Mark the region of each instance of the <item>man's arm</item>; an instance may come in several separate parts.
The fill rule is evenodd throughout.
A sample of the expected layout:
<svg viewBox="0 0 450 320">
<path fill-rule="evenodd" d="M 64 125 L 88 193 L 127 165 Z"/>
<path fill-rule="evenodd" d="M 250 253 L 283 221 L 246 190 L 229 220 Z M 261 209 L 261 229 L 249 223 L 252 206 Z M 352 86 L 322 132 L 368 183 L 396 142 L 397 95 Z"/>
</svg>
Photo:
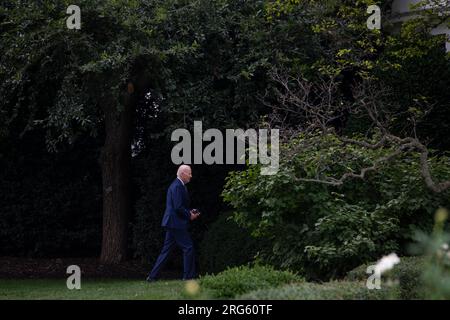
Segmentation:
<svg viewBox="0 0 450 320">
<path fill-rule="evenodd" d="M 184 194 L 185 190 L 182 186 L 177 186 L 172 194 L 173 200 L 174 209 L 177 214 L 183 218 L 189 220 L 191 215 L 188 208 L 185 207 L 185 198 Z"/>
</svg>

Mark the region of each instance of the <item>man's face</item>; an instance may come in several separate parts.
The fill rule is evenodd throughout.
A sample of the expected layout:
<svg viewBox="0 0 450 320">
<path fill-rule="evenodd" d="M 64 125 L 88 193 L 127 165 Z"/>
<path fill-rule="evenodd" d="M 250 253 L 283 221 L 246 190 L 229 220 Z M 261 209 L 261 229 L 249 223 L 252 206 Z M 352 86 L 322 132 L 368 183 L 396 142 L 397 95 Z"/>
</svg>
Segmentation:
<svg viewBox="0 0 450 320">
<path fill-rule="evenodd" d="M 183 176 L 183 180 L 185 183 L 189 183 L 192 177 L 192 172 L 190 168 L 185 170 L 184 169 Z"/>
</svg>

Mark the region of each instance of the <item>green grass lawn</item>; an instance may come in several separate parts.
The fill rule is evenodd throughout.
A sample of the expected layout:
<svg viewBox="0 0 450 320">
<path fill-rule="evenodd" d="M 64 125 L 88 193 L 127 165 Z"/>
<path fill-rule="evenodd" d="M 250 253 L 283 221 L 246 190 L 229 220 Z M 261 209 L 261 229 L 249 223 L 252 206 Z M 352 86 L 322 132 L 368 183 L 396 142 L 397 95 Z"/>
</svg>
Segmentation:
<svg viewBox="0 0 450 320">
<path fill-rule="evenodd" d="M 193 298 L 185 292 L 186 282 L 173 280 L 169 281 L 161 281 L 150 283 L 140 280 L 106 279 L 91 279 L 81 280 L 81 290 L 69 290 L 66 286 L 66 279 L 42 279 L 10 280 L 0 279 L 0 300 L 9 299 L 88 299 L 92 300 L 115 299 L 134 299 L 138 300 L 151 299 L 186 299 Z M 200 299 L 204 299 L 208 298 L 206 292 L 200 292 L 195 298 Z"/>
</svg>

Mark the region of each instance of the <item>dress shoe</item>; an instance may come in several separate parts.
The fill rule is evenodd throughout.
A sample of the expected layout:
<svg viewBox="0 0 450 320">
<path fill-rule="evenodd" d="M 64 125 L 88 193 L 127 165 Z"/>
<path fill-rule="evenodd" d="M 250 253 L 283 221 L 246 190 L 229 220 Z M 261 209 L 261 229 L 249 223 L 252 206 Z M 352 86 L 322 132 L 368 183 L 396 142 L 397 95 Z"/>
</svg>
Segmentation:
<svg viewBox="0 0 450 320">
<path fill-rule="evenodd" d="M 157 280 L 155 278 L 147 277 L 146 280 L 148 282 L 156 282 Z"/>
</svg>

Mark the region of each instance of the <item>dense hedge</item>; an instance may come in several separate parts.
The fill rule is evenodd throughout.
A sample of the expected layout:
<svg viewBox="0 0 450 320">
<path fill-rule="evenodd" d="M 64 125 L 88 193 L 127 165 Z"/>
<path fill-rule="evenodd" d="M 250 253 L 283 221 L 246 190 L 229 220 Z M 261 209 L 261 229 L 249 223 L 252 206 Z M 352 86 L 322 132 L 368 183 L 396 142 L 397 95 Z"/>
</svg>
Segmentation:
<svg viewBox="0 0 450 320">
<path fill-rule="evenodd" d="M 448 205 L 450 191 L 435 194 L 427 188 L 420 173 L 420 160 L 417 154 L 408 153 L 388 164 L 384 164 L 375 172 L 368 172 L 364 179 L 349 179 L 341 186 L 337 187 L 311 181 L 320 176 L 324 179 L 340 177 L 347 172 L 357 172 L 390 153 L 389 149 L 372 150 L 356 145 L 343 143 L 335 134 L 318 135 L 312 136 L 301 135 L 281 147 L 279 171 L 274 175 L 268 176 L 260 175 L 260 165 L 250 165 L 246 171 L 230 173 L 223 194 L 224 198 L 233 208 L 233 219 L 261 239 L 271 239 L 271 246 L 260 255 L 265 263 L 281 269 L 292 269 L 306 275 L 309 280 L 338 279 L 363 262 L 373 260 L 388 252 L 396 252 L 401 255 L 406 255 L 406 245 L 412 241 L 414 230 L 431 231 L 434 212 L 439 207 Z M 449 158 L 445 156 L 430 157 L 429 163 L 434 176 L 442 180 L 450 178 Z M 353 138 L 362 140 L 358 135 Z"/>
<path fill-rule="evenodd" d="M 76 145 L 57 154 L 48 153 L 38 131 L 25 136 L 22 141 L 9 149 L 0 150 L 0 255 L 37 257 L 96 256 L 100 254 L 102 214 L 102 195 L 100 171 L 97 161 L 97 155 L 92 141 L 86 141 L 82 149 Z M 8 158 L 4 157 L 3 151 L 8 153 Z"/>
<path fill-rule="evenodd" d="M 251 300 L 369 300 L 392 299 L 396 297 L 396 288 L 383 288 L 380 290 L 369 290 L 363 282 L 334 281 L 336 282 L 318 283 L 312 283 L 308 282 L 283 286 L 278 288 L 274 288 L 258 290 L 239 296 L 238 299 Z"/>
<path fill-rule="evenodd" d="M 200 278 L 200 285 L 210 292 L 216 298 L 232 298 L 245 293 L 258 289 L 274 287 L 290 283 L 303 281 L 303 279 L 293 273 L 285 271 L 277 271 L 270 267 L 259 266 L 251 267 L 240 267 L 231 268 L 214 276 L 210 275 Z"/>
</svg>

